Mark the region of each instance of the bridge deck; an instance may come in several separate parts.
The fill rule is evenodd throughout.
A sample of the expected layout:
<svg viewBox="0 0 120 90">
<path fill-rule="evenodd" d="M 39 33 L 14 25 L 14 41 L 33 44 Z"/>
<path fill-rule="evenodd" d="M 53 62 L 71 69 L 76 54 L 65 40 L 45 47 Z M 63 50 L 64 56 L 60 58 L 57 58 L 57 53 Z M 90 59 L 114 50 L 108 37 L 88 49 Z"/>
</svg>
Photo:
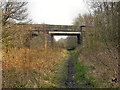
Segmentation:
<svg viewBox="0 0 120 90">
<path fill-rule="evenodd" d="M 49 31 L 49 34 L 60 35 L 80 35 L 82 33 L 80 32 L 66 32 L 54 31 Z"/>
</svg>

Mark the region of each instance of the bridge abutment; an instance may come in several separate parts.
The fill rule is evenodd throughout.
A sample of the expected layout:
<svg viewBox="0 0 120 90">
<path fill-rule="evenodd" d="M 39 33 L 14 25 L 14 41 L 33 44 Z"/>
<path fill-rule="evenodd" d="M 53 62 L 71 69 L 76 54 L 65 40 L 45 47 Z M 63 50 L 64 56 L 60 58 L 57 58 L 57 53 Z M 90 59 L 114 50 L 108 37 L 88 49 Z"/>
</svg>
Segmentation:
<svg viewBox="0 0 120 90">
<path fill-rule="evenodd" d="M 80 44 L 81 44 L 80 35 L 79 33 L 77 36 L 77 43 Z"/>
<path fill-rule="evenodd" d="M 54 35 L 52 33 L 51 36 L 51 46 L 53 46 Z"/>
</svg>

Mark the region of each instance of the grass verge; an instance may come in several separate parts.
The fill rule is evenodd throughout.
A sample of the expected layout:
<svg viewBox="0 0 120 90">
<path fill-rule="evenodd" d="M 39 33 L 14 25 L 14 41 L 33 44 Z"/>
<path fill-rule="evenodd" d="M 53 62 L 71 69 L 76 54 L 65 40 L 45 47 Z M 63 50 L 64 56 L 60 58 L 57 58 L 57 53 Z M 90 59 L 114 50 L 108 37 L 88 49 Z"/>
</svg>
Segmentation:
<svg viewBox="0 0 120 90">
<path fill-rule="evenodd" d="M 65 83 L 67 79 L 68 71 L 68 67 L 66 66 L 68 66 L 67 62 L 68 58 L 67 60 L 69 54 L 67 52 L 65 55 L 60 61 L 57 65 L 58 69 L 55 73 L 51 73 L 51 74 L 43 78 L 45 78 L 45 81 L 43 86 L 49 88 L 66 88 Z"/>
<path fill-rule="evenodd" d="M 78 86 L 78 88 L 98 88 L 98 87 L 94 78 L 94 77 L 91 76 L 86 73 L 89 72 L 92 68 L 88 66 L 86 66 L 81 62 L 78 61 L 78 57 L 76 52 L 75 51 L 71 52 L 73 53 L 74 63 L 75 68 L 75 72 L 76 82 Z"/>
</svg>

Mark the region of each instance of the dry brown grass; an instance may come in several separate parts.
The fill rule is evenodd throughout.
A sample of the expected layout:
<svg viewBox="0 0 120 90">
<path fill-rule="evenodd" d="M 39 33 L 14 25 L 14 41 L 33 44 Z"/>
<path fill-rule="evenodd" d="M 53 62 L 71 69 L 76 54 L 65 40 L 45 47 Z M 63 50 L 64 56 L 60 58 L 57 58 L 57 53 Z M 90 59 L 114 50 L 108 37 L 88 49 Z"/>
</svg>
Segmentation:
<svg viewBox="0 0 120 90">
<path fill-rule="evenodd" d="M 46 52 L 44 49 L 34 50 L 29 49 L 25 48 L 20 48 L 22 49 L 13 49 L 9 52 L 7 53 L 3 53 L 2 63 L 3 73 L 3 86 L 4 88 L 17 87 L 31 87 L 38 88 L 43 87 L 44 83 L 46 83 L 44 79 L 45 76 L 46 78 L 49 74 L 54 73 L 59 69 L 58 65 L 60 62 L 61 58 L 65 56 L 66 51 L 61 49 L 52 49 L 48 48 Z"/>
</svg>

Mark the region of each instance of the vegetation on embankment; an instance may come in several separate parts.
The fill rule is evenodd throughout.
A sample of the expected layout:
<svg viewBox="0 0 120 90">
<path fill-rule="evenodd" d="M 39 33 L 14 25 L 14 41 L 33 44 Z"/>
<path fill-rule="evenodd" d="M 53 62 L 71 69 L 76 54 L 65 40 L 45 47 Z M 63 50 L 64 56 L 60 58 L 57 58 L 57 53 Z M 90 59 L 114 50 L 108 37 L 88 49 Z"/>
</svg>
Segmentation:
<svg viewBox="0 0 120 90">
<path fill-rule="evenodd" d="M 77 49 L 76 47 L 76 51 L 78 55 L 78 61 L 84 64 L 84 65 L 92 68 L 88 73 L 88 75 L 90 75 L 94 77 L 98 86 L 101 88 L 114 88 L 118 87 L 118 59 L 117 50 L 115 48 L 111 47 L 110 52 L 109 52 L 107 48 L 108 48 L 110 47 L 105 47 L 105 45 L 102 46 L 102 45 L 97 48 L 96 47 L 90 48 L 86 45 L 85 44 L 81 46 L 80 45 Z"/>
<path fill-rule="evenodd" d="M 28 31 L 22 30 L 19 26 L 15 25 L 16 26 L 12 25 L 14 26 L 9 28 L 10 29 L 3 28 L 2 43 L 2 55 L 3 53 L 2 61 L 2 65 L 3 71 L 2 75 L 3 79 L 2 80 L 3 84 L 3 88 L 40 88 L 65 87 L 65 83 L 67 78 L 67 63 L 66 65 L 68 55 L 67 52 L 67 50 L 62 49 L 59 47 L 58 47 L 56 43 L 54 43 L 54 47 L 51 47 L 51 45 L 49 35 L 47 37 L 47 48 L 45 48 L 44 36 L 42 32 L 40 33 L 38 37 L 33 37 L 29 36 L 30 32 Z"/>
<path fill-rule="evenodd" d="M 119 58 L 119 54 L 118 50 L 120 46 L 118 42 L 119 40 L 119 34 L 118 36 L 119 27 L 118 29 L 119 23 L 118 24 L 119 16 L 119 9 L 120 3 L 108 2 L 93 2 L 88 4 L 92 11 L 91 13 L 83 15 L 79 14 L 79 16 L 73 21 L 74 25 L 83 25 L 87 26 L 82 29 L 85 33 L 83 31 L 82 44 L 77 47 L 76 50 L 76 51 L 78 55 L 78 61 L 85 65 L 90 67 L 93 68 L 90 72 L 88 72 L 89 75 L 94 76 L 95 79 L 97 84 L 100 88 L 115 88 L 119 86 L 118 82 L 119 78 L 118 71 L 119 64 L 118 66 Z"/>
<path fill-rule="evenodd" d="M 3 70 L 2 76 L 3 78 L 2 80 L 3 84 L 3 88 L 48 88 L 57 87 L 57 88 L 61 87 L 65 87 L 65 82 L 67 78 L 67 65 L 66 63 L 67 59 L 66 59 L 68 56 L 67 51 L 59 48 L 53 49 L 48 48 L 47 52 L 43 49 L 34 50 L 25 48 L 17 49 L 13 48 L 15 49 L 10 49 L 12 50 L 7 53 L 4 53 L 3 51 L 3 62 L 2 66 Z"/>
<path fill-rule="evenodd" d="M 78 60 L 78 56 L 76 52 L 76 51 L 71 52 L 73 53 L 74 63 L 75 68 L 74 66 L 75 70 L 75 75 L 76 81 L 78 88 L 97 88 L 98 87 L 96 82 L 93 76 L 91 76 L 87 73 L 89 72 L 93 69 L 92 68 L 83 64 L 82 62 Z"/>
</svg>

